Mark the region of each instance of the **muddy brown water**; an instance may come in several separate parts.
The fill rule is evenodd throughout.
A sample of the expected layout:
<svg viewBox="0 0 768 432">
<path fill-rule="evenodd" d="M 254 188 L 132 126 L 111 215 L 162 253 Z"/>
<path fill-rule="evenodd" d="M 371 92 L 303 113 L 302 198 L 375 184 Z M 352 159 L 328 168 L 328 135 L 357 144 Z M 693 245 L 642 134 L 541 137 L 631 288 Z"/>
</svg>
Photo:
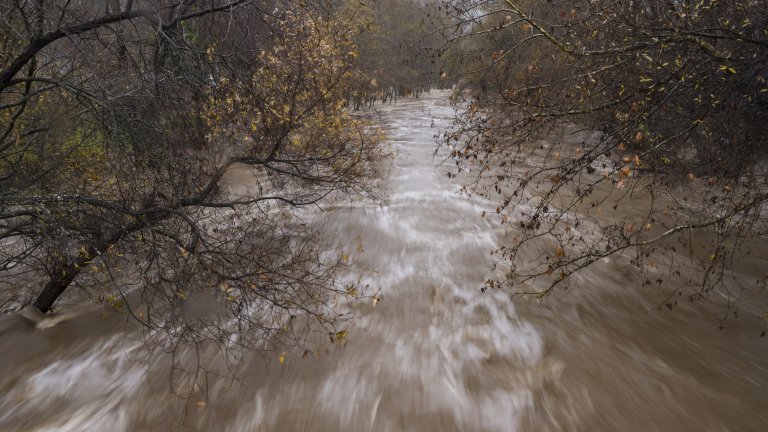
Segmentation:
<svg viewBox="0 0 768 432">
<path fill-rule="evenodd" d="M 276 353 L 258 354 L 239 359 L 240 382 L 212 379 L 202 391 L 185 401 L 170 394 L 168 359 L 159 355 L 147 361 L 121 316 L 82 308 L 38 328 L 18 316 L 4 317 L 0 329 L 0 431 L 156 431 L 175 430 L 256 431 L 768 431 L 768 340 L 759 337 L 760 321 L 749 315 L 719 328 L 715 308 L 684 305 L 672 311 L 658 311 L 654 287 L 644 287 L 628 262 L 620 258 L 604 260 L 582 275 L 578 285 L 541 303 L 519 300 L 500 290 L 479 291 L 483 281 L 492 276 L 490 251 L 506 232 L 500 223 L 478 216 L 496 205 L 479 197 L 465 198 L 441 168 L 435 169 L 433 134 L 448 125 L 453 114 L 442 92 L 381 107 L 396 158 L 382 180 L 390 192 L 386 204 L 357 202 L 337 204 L 322 217 L 323 230 L 352 251 L 349 278 L 380 288 L 381 301 L 374 307 L 359 309 L 357 318 L 349 324 L 347 343 L 304 358 L 300 352 L 286 352 L 282 365 Z M 765 272 L 766 257 L 757 254 L 744 271 Z"/>
</svg>

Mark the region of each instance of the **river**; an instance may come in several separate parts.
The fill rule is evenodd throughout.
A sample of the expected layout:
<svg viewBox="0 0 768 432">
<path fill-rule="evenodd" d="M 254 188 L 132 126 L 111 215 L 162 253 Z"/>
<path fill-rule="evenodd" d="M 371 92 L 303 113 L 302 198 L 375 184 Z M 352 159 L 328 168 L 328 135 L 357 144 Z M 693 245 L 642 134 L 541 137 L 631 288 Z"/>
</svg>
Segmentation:
<svg viewBox="0 0 768 432">
<path fill-rule="evenodd" d="M 642 288 L 630 265 L 618 259 L 601 263 L 584 275 L 582 287 L 540 302 L 524 301 L 502 290 L 479 291 L 484 281 L 492 276 L 490 252 L 505 233 L 504 226 L 480 215 L 494 210 L 494 202 L 459 194 L 459 187 L 436 162 L 434 134 L 449 126 L 453 113 L 442 91 L 379 107 L 395 157 L 391 167 L 384 170 L 382 182 L 389 195 L 385 202 L 343 202 L 326 211 L 319 222 L 328 236 L 351 252 L 347 277 L 381 291 L 375 307 L 357 309 L 345 342 L 306 356 L 301 352 L 254 354 L 238 361 L 238 382 L 212 378 L 185 400 L 169 393 L 170 369 L 164 356 L 145 358 L 121 318 L 82 307 L 48 328 L 36 328 L 18 317 L 5 317 L 0 327 L 0 431 L 164 431 L 168 430 L 265 431 L 768 431 L 768 340 L 759 337 L 759 322 L 748 318 L 732 320 L 721 330 L 706 304 L 658 312 L 650 288 Z"/>
</svg>

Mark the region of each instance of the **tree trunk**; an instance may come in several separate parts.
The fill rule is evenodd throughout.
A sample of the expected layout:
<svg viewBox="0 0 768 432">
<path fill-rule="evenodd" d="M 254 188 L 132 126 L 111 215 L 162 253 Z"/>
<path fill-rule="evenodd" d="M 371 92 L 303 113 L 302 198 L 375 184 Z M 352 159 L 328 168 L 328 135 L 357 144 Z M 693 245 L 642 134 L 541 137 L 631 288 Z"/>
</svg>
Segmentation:
<svg viewBox="0 0 768 432">
<path fill-rule="evenodd" d="M 34 306 L 43 313 L 47 313 L 56 301 L 76 278 L 82 270 L 90 265 L 92 259 L 100 255 L 112 246 L 131 233 L 147 227 L 163 219 L 165 216 L 158 215 L 148 220 L 140 221 L 129 225 L 120 230 L 114 232 L 110 235 L 102 239 L 96 241 L 86 249 L 85 253 L 79 253 L 77 257 L 72 260 L 65 261 L 54 273 L 52 280 L 48 282 L 34 303 Z"/>
<path fill-rule="evenodd" d="M 72 264 L 58 273 L 58 276 L 49 281 L 34 303 L 34 305 L 41 313 L 47 313 L 52 307 L 55 302 L 73 281 L 80 271 L 80 268 L 75 268 Z"/>
</svg>

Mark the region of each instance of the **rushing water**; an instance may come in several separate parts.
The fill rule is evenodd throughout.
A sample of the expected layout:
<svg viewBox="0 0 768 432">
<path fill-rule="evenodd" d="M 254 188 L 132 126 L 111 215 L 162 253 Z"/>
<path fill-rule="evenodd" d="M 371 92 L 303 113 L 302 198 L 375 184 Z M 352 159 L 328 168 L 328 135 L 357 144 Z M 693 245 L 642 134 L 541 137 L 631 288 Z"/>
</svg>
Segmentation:
<svg viewBox="0 0 768 432">
<path fill-rule="evenodd" d="M 240 382 L 214 381 L 188 399 L 180 400 L 168 393 L 169 366 L 158 359 L 143 363 L 140 346 L 124 334 L 122 321 L 82 309 L 45 328 L 33 327 L 18 317 L 6 318 L 0 327 L 0 431 L 133 431 L 137 430 L 306 431 L 450 431 L 455 430 L 506 431 L 578 430 L 587 431 L 768 431 L 768 343 L 750 319 L 732 321 L 720 331 L 706 307 L 660 312 L 653 310 L 653 293 L 643 291 L 628 265 L 620 260 L 602 262 L 583 276 L 581 288 L 541 304 L 521 301 L 500 290 L 479 291 L 483 281 L 492 276 L 489 252 L 504 234 L 503 226 L 479 216 L 496 205 L 481 198 L 463 196 L 441 168 L 435 168 L 433 135 L 449 124 L 452 114 L 443 92 L 381 108 L 396 159 L 383 180 L 390 193 L 386 203 L 352 203 L 336 206 L 323 217 L 324 230 L 352 253 L 349 277 L 381 290 L 377 306 L 358 311 L 358 317 L 350 325 L 346 345 L 308 356 L 288 352 L 280 362 L 277 353 L 252 356 L 239 367 Z"/>
</svg>

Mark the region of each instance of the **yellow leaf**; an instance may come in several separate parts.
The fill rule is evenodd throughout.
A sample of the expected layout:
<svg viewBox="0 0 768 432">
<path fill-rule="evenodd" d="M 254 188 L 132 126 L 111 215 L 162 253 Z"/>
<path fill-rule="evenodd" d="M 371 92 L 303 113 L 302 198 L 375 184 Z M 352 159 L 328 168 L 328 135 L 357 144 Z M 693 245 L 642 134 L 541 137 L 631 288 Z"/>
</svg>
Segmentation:
<svg viewBox="0 0 768 432">
<path fill-rule="evenodd" d="M 622 169 L 622 170 L 619 171 L 619 178 L 627 177 L 630 176 L 631 172 L 631 170 L 629 166 L 627 166 Z"/>
</svg>

